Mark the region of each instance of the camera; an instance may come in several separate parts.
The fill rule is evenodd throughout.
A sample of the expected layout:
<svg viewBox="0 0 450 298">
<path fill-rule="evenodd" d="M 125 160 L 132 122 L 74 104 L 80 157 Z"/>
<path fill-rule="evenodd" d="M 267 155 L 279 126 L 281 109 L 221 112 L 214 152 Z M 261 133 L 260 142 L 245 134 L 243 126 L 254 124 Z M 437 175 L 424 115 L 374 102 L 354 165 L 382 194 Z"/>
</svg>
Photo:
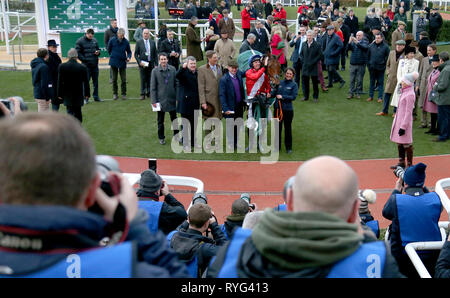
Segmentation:
<svg viewBox="0 0 450 298">
<path fill-rule="evenodd" d="M 208 204 L 206 195 L 203 193 L 198 193 L 194 194 L 194 195 L 192 199 L 192 205 L 194 205 L 198 203 Z"/>
<path fill-rule="evenodd" d="M 1 101 L 5 106 L 7 109 L 11 111 L 11 103 L 10 101 L 6 99 L 2 99 Z"/>
<path fill-rule="evenodd" d="M 399 166 L 397 166 L 393 172 L 396 177 L 399 178 L 403 179 L 405 171 L 405 169 L 403 167 Z"/>
<path fill-rule="evenodd" d="M 247 202 L 247 203 L 252 210 L 255 210 L 255 205 L 253 204 L 251 204 L 251 198 L 249 193 L 243 193 L 242 195 L 241 193 L 240 199 L 241 199 Z"/>
</svg>

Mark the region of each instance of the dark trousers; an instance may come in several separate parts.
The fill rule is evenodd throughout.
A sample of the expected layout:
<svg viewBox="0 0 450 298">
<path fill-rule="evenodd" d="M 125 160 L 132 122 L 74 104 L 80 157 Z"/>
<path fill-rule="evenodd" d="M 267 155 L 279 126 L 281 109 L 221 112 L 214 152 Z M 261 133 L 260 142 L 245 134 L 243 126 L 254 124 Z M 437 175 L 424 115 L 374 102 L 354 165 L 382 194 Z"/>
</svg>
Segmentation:
<svg viewBox="0 0 450 298">
<path fill-rule="evenodd" d="M 121 93 L 122 95 L 126 95 L 127 91 L 126 82 L 126 68 L 119 68 L 112 66 L 111 67 L 112 73 L 112 77 L 113 83 L 112 81 L 113 89 L 113 94 L 116 95 L 118 94 L 118 75 L 120 75 L 121 81 Z"/>
<path fill-rule="evenodd" d="M 237 103 L 234 110 L 234 114 L 228 114 L 230 115 L 223 114 L 223 117 L 227 119 L 232 119 L 237 120 L 235 119 L 242 118 L 243 120 L 244 102 L 242 101 L 238 103 Z M 226 126 L 227 133 L 226 134 L 227 140 L 227 144 L 231 144 L 231 140 L 229 140 L 231 137 L 231 131 L 228 130 L 234 129 L 233 130 L 233 143 L 234 147 L 236 147 L 238 142 L 238 133 L 239 133 L 237 125 L 233 125 L 233 128 Z M 226 124 L 226 119 L 225 122 Z"/>
<path fill-rule="evenodd" d="M 384 94 L 383 107 L 383 113 L 388 114 L 389 104 L 391 98 L 391 94 L 390 93 L 386 93 Z"/>
<path fill-rule="evenodd" d="M 303 75 L 302 78 L 302 86 L 304 97 L 307 101 L 309 98 L 310 86 L 309 82 L 311 77 L 313 88 L 313 99 L 318 99 L 319 94 L 319 90 L 318 85 L 319 84 L 318 77 L 316 76 L 307 76 Z"/>
<path fill-rule="evenodd" d="M 67 114 L 74 116 L 77 119 L 81 122 L 82 122 L 82 117 L 81 106 L 66 106 L 67 112 Z"/>
<path fill-rule="evenodd" d="M 346 60 L 347 50 L 347 46 L 344 46 L 341 53 L 341 68 L 344 69 L 345 69 L 346 65 Z"/>
<path fill-rule="evenodd" d="M 161 139 L 165 139 L 165 133 L 164 135 L 165 130 L 164 127 L 165 113 L 167 112 L 159 111 L 158 110 L 157 115 L 158 127 L 158 138 Z M 167 113 L 171 114 L 170 115 L 171 122 L 178 118 L 177 117 L 176 111 L 172 111 Z M 178 132 L 178 130 L 174 130 L 174 134 L 175 136 Z"/>
<path fill-rule="evenodd" d="M 300 81 L 301 75 L 302 65 L 300 61 L 301 60 L 296 60 L 298 61 L 293 63 L 293 67 L 295 71 L 295 76 L 294 80 L 297 84 L 297 85 L 300 89 Z M 303 87 L 302 90 L 303 92 Z M 303 93 L 304 95 L 304 92 Z"/>
<path fill-rule="evenodd" d="M 195 129 L 194 125 L 195 121 L 195 115 L 196 114 L 192 113 L 187 114 L 181 113 L 181 117 L 187 119 L 190 125 L 190 135 L 187 134 L 187 130 L 186 132 L 183 132 L 183 145 L 185 145 L 189 144 L 189 139 L 192 148 L 195 144 Z M 183 127 L 182 129 L 184 130 L 185 128 Z"/>
<path fill-rule="evenodd" d="M 353 95 L 355 94 L 359 95 L 362 94 L 363 90 L 363 82 L 365 71 L 366 66 L 364 64 L 362 65 L 356 65 L 350 64 L 350 69 L 349 67 L 350 75 L 350 84 L 349 95 Z"/>
<path fill-rule="evenodd" d="M 331 87 L 333 86 L 333 82 L 342 82 L 344 81 L 337 70 L 339 66 L 340 65 L 327 65 L 329 83 L 327 87 Z"/>
<path fill-rule="evenodd" d="M 449 139 L 450 135 L 450 105 L 438 105 L 438 125 L 440 129 L 440 132 L 439 139 L 444 140 Z"/>
<path fill-rule="evenodd" d="M 151 74 L 153 67 L 149 67 L 139 67 L 140 79 L 140 94 L 141 96 L 146 95 L 149 97 L 150 95 L 150 86 Z"/>
<path fill-rule="evenodd" d="M 378 99 L 380 99 L 383 97 L 384 87 L 384 78 L 385 70 L 378 70 L 371 68 L 370 67 L 369 72 L 370 78 L 369 97 L 372 98 L 374 97 L 375 87 L 375 83 L 377 83 L 378 89 Z"/>
<path fill-rule="evenodd" d="M 246 40 L 248 35 L 250 32 L 250 28 L 248 29 L 243 29 L 244 33 L 243 40 L 244 42 Z"/>
<path fill-rule="evenodd" d="M 92 94 L 94 99 L 98 99 L 99 98 L 98 93 L 98 83 L 99 71 L 98 66 L 92 67 L 94 66 L 88 66 L 86 65 L 88 69 L 88 80 L 91 80 L 92 78 L 93 88 L 93 92 Z"/>
<path fill-rule="evenodd" d="M 279 149 L 281 149 L 281 137 L 283 126 L 284 123 L 284 141 L 286 150 L 292 150 L 292 122 L 294 114 L 294 110 L 283 110 L 283 116 L 282 121 L 279 122 Z"/>
</svg>

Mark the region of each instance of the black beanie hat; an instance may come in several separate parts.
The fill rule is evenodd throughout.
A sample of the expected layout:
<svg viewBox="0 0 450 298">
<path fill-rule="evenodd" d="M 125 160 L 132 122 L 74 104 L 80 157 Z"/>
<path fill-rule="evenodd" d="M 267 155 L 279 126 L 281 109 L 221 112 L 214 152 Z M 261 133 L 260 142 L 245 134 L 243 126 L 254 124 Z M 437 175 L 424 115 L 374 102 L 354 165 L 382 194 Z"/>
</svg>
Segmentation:
<svg viewBox="0 0 450 298">
<path fill-rule="evenodd" d="M 406 184 L 413 187 L 423 187 L 425 180 L 425 170 L 427 166 L 423 163 L 419 163 L 414 166 L 410 166 L 410 167 L 406 169 L 403 179 Z"/>
<path fill-rule="evenodd" d="M 141 177 L 140 182 L 139 180 L 140 189 L 145 191 L 148 192 L 154 193 L 161 189 L 162 182 L 162 178 L 156 173 L 152 170 L 148 169 L 141 173 Z"/>
</svg>

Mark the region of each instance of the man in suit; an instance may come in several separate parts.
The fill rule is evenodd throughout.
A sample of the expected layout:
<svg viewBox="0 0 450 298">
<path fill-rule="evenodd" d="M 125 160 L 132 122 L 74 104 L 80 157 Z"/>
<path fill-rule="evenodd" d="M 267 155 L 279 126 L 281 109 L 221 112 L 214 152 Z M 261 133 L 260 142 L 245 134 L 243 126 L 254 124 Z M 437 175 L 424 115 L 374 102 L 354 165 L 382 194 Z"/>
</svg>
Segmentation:
<svg viewBox="0 0 450 298">
<path fill-rule="evenodd" d="M 264 21 L 262 20 L 257 20 L 256 23 L 255 28 L 250 32 L 252 33 L 257 37 L 253 46 L 253 49 L 260 52 L 260 53 L 264 54 L 268 51 L 269 47 L 269 40 L 268 35 L 265 28 L 264 27 Z"/>
<path fill-rule="evenodd" d="M 238 147 L 238 129 L 239 123 L 235 123 L 236 119 L 242 119 L 245 102 L 244 103 L 245 97 L 242 75 L 244 74 L 238 69 L 238 62 L 234 59 L 228 63 L 228 72 L 220 79 L 219 86 L 219 97 L 222 107 L 222 112 L 225 119 L 233 119 L 234 121 L 226 120 L 226 128 L 227 144 L 229 149 L 234 149 Z M 242 124 L 239 128 L 243 128 L 243 122 Z"/>
<path fill-rule="evenodd" d="M 322 54 L 321 47 L 314 39 L 314 33 L 312 30 L 308 30 L 307 34 L 307 40 L 303 43 L 300 55 L 300 59 L 302 62 L 302 69 L 303 73 L 302 78 L 302 84 L 304 91 L 304 95 L 303 100 L 309 100 L 309 82 L 311 77 L 313 88 L 313 98 L 316 103 L 319 95 L 318 82 L 318 69 L 317 65 L 320 60 Z"/>
<path fill-rule="evenodd" d="M 182 49 L 181 49 L 179 40 L 178 39 L 174 39 L 174 33 L 172 30 L 168 30 L 167 33 L 167 39 L 163 40 L 161 43 L 159 52 L 162 53 L 166 53 L 169 58 L 169 65 L 173 66 L 177 70 L 178 70 L 180 62 L 180 57 L 182 53 Z"/>
<path fill-rule="evenodd" d="M 150 99 L 150 85 L 151 73 L 154 67 L 158 64 L 157 57 L 157 52 L 155 42 L 149 38 L 150 34 L 148 29 L 143 29 L 143 38 L 136 42 L 136 44 L 134 56 L 139 66 L 140 78 L 141 82 L 140 97 L 141 101 L 145 99 L 145 96 Z"/>
<path fill-rule="evenodd" d="M 300 59 L 300 54 L 302 47 L 303 43 L 306 42 L 306 28 L 305 26 L 301 26 L 299 30 L 298 34 L 295 38 L 291 40 L 290 45 L 292 48 L 295 44 L 295 47 L 290 59 L 293 63 L 293 67 L 295 70 L 295 81 L 299 87 L 300 85 L 300 81 L 302 65 L 302 61 Z M 303 85 L 302 87 L 303 94 L 304 94 Z"/>
<path fill-rule="evenodd" d="M 210 50 L 206 52 L 207 63 L 198 69 L 198 83 L 199 99 L 201 107 L 204 111 L 208 109 L 208 103 L 214 107 L 214 112 L 212 115 L 208 115 L 204 116 L 205 119 L 210 118 L 215 118 L 222 119 L 222 110 L 219 98 L 219 81 L 223 74 L 221 69 L 218 64 L 218 57 L 215 51 Z M 205 147 L 206 151 L 211 149 L 210 144 L 206 143 Z M 206 128 L 205 132 L 205 136 L 212 132 Z M 215 138 L 214 136 L 211 137 Z"/>
<path fill-rule="evenodd" d="M 179 84 L 179 88 L 177 106 L 177 112 L 180 113 L 181 117 L 187 120 L 190 125 L 190 130 L 183 126 L 183 144 L 185 149 L 191 149 L 195 143 L 195 123 L 197 122 L 195 118 L 195 111 L 199 109 L 198 75 L 197 68 L 197 60 L 192 56 L 188 56 L 185 63 L 180 68 L 177 72 L 176 77 Z M 187 134 L 189 130 L 191 134 Z"/>
<path fill-rule="evenodd" d="M 58 98 L 62 99 L 67 110 L 67 113 L 74 116 L 82 123 L 82 113 L 81 108 L 84 103 L 84 99 L 89 99 L 90 91 L 88 71 L 86 66 L 77 62 L 78 54 L 76 50 L 73 48 L 68 51 L 67 57 L 70 59 L 66 62 L 61 64 L 58 69 L 58 77 L 57 94 Z"/>
</svg>

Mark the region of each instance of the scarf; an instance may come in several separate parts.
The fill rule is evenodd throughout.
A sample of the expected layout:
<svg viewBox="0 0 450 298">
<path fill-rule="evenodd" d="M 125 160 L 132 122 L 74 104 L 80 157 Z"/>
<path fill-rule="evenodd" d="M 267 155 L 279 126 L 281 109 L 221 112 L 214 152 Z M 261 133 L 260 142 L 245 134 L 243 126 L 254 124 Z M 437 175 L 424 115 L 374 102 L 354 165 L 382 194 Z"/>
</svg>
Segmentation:
<svg viewBox="0 0 450 298">
<path fill-rule="evenodd" d="M 282 269 L 291 270 L 299 270 L 305 268 L 319 267 L 337 262 L 345 257 L 350 255 L 357 250 L 363 239 L 362 235 L 358 234 L 357 229 L 357 225 L 344 222 L 342 219 L 330 214 L 318 212 L 277 212 L 272 209 L 266 209 L 262 217 L 253 232 L 251 237 L 256 248 L 262 255 Z"/>
</svg>

